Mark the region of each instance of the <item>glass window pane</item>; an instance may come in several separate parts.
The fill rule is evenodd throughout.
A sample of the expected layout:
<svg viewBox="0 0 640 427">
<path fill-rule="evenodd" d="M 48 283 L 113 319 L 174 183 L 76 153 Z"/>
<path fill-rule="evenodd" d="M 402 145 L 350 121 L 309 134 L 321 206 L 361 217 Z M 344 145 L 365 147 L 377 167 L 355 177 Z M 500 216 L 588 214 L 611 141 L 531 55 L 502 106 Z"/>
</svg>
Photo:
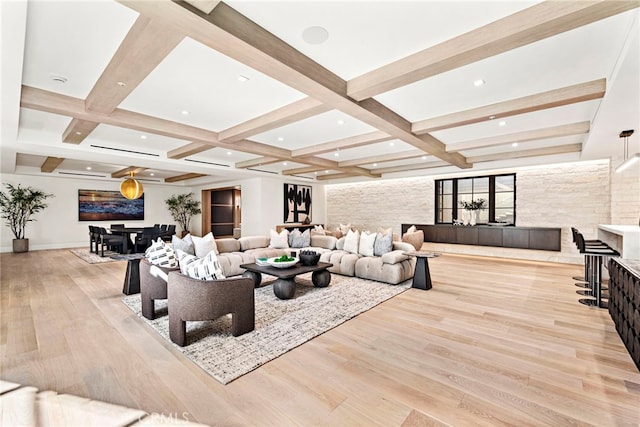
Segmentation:
<svg viewBox="0 0 640 427">
<path fill-rule="evenodd" d="M 510 208 L 512 209 L 514 205 L 514 193 L 512 192 L 508 192 L 506 193 L 496 193 L 495 198 L 495 205 L 496 209 L 501 208 Z"/>
<path fill-rule="evenodd" d="M 460 202 L 464 201 L 470 203 L 472 200 L 472 194 L 459 194 L 458 199 L 458 206 L 460 206 Z"/>
<path fill-rule="evenodd" d="M 453 180 L 444 180 L 446 181 L 441 181 L 442 187 L 442 193 L 445 194 L 452 194 L 453 192 Z"/>
<path fill-rule="evenodd" d="M 515 175 L 509 175 L 507 176 L 499 176 L 495 177 L 495 189 L 496 193 L 501 192 L 512 192 L 514 189 L 514 183 Z"/>
<path fill-rule="evenodd" d="M 488 223 L 489 221 L 489 210 L 485 209 L 486 210 L 478 210 L 477 217 L 477 223 Z"/>
<path fill-rule="evenodd" d="M 441 208 L 445 208 L 452 209 L 453 207 L 452 202 L 453 204 L 453 196 L 451 195 L 442 196 L 443 198 L 440 205 Z"/>
<path fill-rule="evenodd" d="M 450 209 L 443 209 L 442 214 L 442 222 L 450 223 L 453 222 L 452 219 L 452 210 Z"/>
<path fill-rule="evenodd" d="M 472 193 L 472 188 L 473 180 L 474 179 L 471 178 L 467 179 L 459 179 L 458 182 L 458 194 L 468 194 Z"/>
<path fill-rule="evenodd" d="M 514 222 L 513 217 L 513 209 L 509 208 L 505 208 L 503 209 L 496 209 L 495 212 L 495 218 L 496 222 L 501 222 L 512 223 Z"/>
<path fill-rule="evenodd" d="M 473 192 L 476 193 L 487 193 L 488 195 L 489 189 L 489 177 L 484 177 L 482 178 L 474 178 L 473 181 Z M 486 201 L 489 198 L 485 198 Z"/>
<path fill-rule="evenodd" d="M 474 192 L 473 197 L 474 200 L 483 199 L 485 202 L 485 206 L 488 210 L 489 206 L 489 194 L 488 192 L 484 193 L 478 193 Z"/>
</svg>

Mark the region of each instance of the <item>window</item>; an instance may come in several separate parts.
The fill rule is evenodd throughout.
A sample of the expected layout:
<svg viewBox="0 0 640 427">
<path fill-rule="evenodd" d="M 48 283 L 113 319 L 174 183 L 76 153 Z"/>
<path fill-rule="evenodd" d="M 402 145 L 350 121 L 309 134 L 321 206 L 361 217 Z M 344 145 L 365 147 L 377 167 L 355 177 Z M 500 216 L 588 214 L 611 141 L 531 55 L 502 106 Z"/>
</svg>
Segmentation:
<svg viewBox="0 0 640 427">
<path fill-rule="evenodd" d="M 487 209 L 478 211 L 478 223 L 498 222 L 515 224 L 515 173 L 506 175 L 500 175 L 436 180 L 436 223 L 452 223 L 461 216 L 460 202 L 464 201 L 468 202 L 482 198 L 487 202 Z"/>
</svg>

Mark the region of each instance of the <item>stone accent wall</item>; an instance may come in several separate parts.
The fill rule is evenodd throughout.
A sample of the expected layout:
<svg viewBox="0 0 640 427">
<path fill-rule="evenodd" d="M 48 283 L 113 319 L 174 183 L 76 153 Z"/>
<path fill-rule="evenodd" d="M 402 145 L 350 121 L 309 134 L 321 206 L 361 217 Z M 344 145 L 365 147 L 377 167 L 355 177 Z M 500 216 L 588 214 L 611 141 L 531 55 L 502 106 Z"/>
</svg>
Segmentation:
<svg viewBox="0 0 640 427">
<path fill-rule="evenodd" d="M 615 168 L 623 162 L 623 157 L 611 159 L 611 224 L 626 225 L 639 225 L 640 217 L 640 164 L 637 163 L 631 167 L 619 173 L 615 173 Z"/>
<path fill-rule="evenodd" d="M 601 223 L 611 223 L 610 184 L 609 161 L 591 161 L 536 167 L 520 168 L 499 173 L 516 172 L 516 221 L 518 226 L 562 227 L 562 252 L 539 251 L 459 245 L 425 244 L 424 249 L 469 254 L 524 259 L 530 259 L 581 264 L 583 260 L 572 241 L 570 230 L 572 226 L 581 230 L 587 239 L 597 237 L 597 225 Z M 351 223 L 354 228 L 375 230 L 379 227 L 391 227 L 398 234 L 402 223 L 434 224 L 434 179 L 430 177 L 420 177 L 344 184 L 326 185 L 327 224 L 331 230 L 339 224 Z M 492 174 L 492 172 L 478 172 L 478 175 Z M 617 200 L 627 196 L 618 195 Z"/>
</svg>

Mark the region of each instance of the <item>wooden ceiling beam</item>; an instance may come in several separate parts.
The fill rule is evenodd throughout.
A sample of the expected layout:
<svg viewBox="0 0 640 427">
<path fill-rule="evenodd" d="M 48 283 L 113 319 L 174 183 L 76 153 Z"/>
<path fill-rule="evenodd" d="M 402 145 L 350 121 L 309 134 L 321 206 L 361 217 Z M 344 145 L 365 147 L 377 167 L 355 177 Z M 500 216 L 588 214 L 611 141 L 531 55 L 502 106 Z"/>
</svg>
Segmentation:
<svg viewBox="0 0 640 427">
<path fill-rule="evenodd" d="M 392 154 L 372 156 L 368 157 L 339 162 L 339 166 L 343 167 L 361 165 L 366 164 L 386 162 L 390 161 L 410 159 L 424 156 L 426 154 L 420 150 L 408 150 L 401 152 Z"/>
<path fill-rule="evenodd" d="M 297 175 L 325 170 L 327 169 L 319 166 L 306 166 L 308 167 L 303 167 L 299 168 L 284 170 L 282 172 L 283 175 Z"/>
<path fill-rule="evenodd" d="M 381 67 L 350 80 L 347 85 L 347 93 L 351 98 L 360 101 L 432 76 L 446 72 L 517 48 L 597 21 L 639 7 L 640 3 L 636 0 L 624 1 L 545 1 L 501 19 Z"/>
<path fill-rule="evenodd" d="M 395 139 L 384 132 L 378 131 L 368 133 L 349 137 L 299 149 L 292 150 L 292 155 L 294 158 L 321 154 L 341 149 L 347 149 Z"/>
<path fill-rule="evenodd" d="M 255 118 L 222 131 L 218 134 L 220 142 L 230 143 L 280 127 L 293 123 L 321 114 L 330 110 L 328 106 L 312 98 L 305 98 Z"/>
<path fill-rule="evenodd" d="M 104 71 L 87 97 L 85 103 L 86 111 L 108 114 L 115 110 L 118 106 L 184 38 L 182 34 L 169 30 L 165 25 L 155 22 L 144 16 L 139 16 L 132 26 Z M 95 129 L 98 123 L 76 119 L 71 121 L 63 135 L 63 142 L 79 144 Z"/>
<path fill-rule="evenodd" d="M 276 163 L 282 160 L 281 158 L 273 157 L 261 157 L 252 159 L 236 163 L 234 167 L 241 169 L 248 168 Z"/>
<path fill-rule="evenodd" d="M 320 181 L 327 180 L 335 179 L 348 178 L 354 176 L 346 173 L 335 173 L 333 174 L 327 174 L 319 175 L 315 178 Z"/>
<path fill-rule="evenodd" d="M 539 129 L 479 139 L 466 141 L 449 145 L 447 143 L 447 151 L 460 151 L 470 149 L 484 148 L 514 143 L 519 143 L 566 136 L 584 134 L 590 132 L 590 121 L 586 121 L 569 124 Z"/>
<path fill-rule="evenodd" d="M 433 168 L 451 166 L 447 162 L 439 161 L 431 161 L 433 162 L 418 163 L 391 167 L 372 169 L 372 172 L 382 174 L 398 172 L 417 170 L 428 169 Z"/>
<path fill-rule="evenodd" d="M 41 172 L 44 173 L 50 173 L 54 171 L 65 159 L 65 158 L 54 157 L 48 156 L 41 166 Z"/>
<path fill-rule="evenodd" d="M 63 133 L 62 137 L 62 141 L 66 143 L 78 144 L 82 143 L 87 136 L 100 124 L 97 122 L 90 121 L 73 118 Z"/>
<path fill-rule="evenodd" d="M 424 138 L 411 133 L 411 124 L 400 116 L 381 104 L 371 99 L 366 102 L 356 102 L 346 94 L 346 82 L 341 78 L 304 55 L 222 2 L 215 7 L 211 13 L 205 14 L 186 3 L 167 0 L 148 2 L 142 2 L 135 0 L 117 0 L 121 3 L 154 20 L 163 20 L 167 26 L 183 32 L 187 36 L 269 76 L 317 100 L 334 109 L 341 111 L 376 128 L 455 165 L 461 168 L 472 167 L 460 153 L 447 153 L 442 142 L 433 137 Z"/>
<path fill-rule="evenodd" d="M 582 143 L 577 143 L 575 144 L 571 144 L 535 149 L 524 150 L 478 156 L 473 157 L 474 163 L 478 163 L 491 161 L 508 160 L 520 158 L 563 154 L 577 152 L 581 152 L 582 148 Z"/>
<path fill-rule="evenodd" d="M 602 98 L 606 90 L 606 79 L 602 78 L 588 82 L 574 85 L 493 104 L 424 120 L 413 123 L 412 128 L 413 133 L 428 135 L 428 132 L 456 127 L 526 113 L 537 111 L 560 106 Z"/>
<path fill-rule="evenodd" d="M 186 173 L 188 174 L 184 174 L 171 177 L 167 178 L 164 179 L 164 182 L 170 183 L 187 180 L 201 177 L 208 176 L 207 174 L 195 173 Z"/>
<path fill-rule="evenodd" d="M 149 169 L 145 167 L 132 166 L 128 167 L 112 173 L 110 178 L 122 178 L 130 175 L 131 172 L 133 172 L 135 177 L 135 174 L 138 174 L 142 172 L 147 169 Z"/>
<path fill-rule="evenodd" d="M 327 159 L 316 157 L 311 156 L 309 157 L 305 157 L 293 159 L 293 161 L 311 165 L 312 166 L 320 167 L 323 169 L 335 170 L 352 175 L 372 177 L 373 178 L 379 178 L 381 175 L 373 173 L 368 169 L 359 167 L 340 167 L 338 163 L 334 161 Z"/>
<path fill-rule="evenodd" d="M 167 152 L 167 158 L 174 159 L 179 159 L 187 157 L 191 155 L 197 154 L 215 148 L 215 146 L 210 145 L 196 142 L 192 142 Z"/>
<path fill-rule="evenodd" d="M 260 155 L 287 158 L 291 158 L 291 152 L 288 150 L 248 140 L 243 140 L 228 144 L 219 142 L 217 132 L 130 111 L 119 109 L 114 110 L 110 115 L 84 111 L 84 100 L 44 90 L 23 85 L 21 95 L 21 107 L 63 115 L 76 118 L 140 131 L 184 140 L 188 140 L 208 146 L 212 148 L 218 146 L 228 149 Z M 194 147 L 191 142 L 188 148 L 193 149 Z"/>
</svg>

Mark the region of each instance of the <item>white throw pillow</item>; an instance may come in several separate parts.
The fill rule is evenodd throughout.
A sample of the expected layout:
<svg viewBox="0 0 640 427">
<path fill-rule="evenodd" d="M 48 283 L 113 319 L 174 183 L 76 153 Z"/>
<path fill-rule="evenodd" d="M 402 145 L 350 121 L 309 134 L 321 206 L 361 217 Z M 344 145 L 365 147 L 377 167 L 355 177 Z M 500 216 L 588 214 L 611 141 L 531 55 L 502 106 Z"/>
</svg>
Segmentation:
<svg viewBox="0 0 640 427">
<path fill-rule="evenodd" d="M 344 251 L 356 254 L 358 253 L 359 236 L 359 232 L 355 231 L 349 230 L 344 240 L 344 245 L 343 249 Z"/>
<path fill-rule="evenodd" d="M 168 268 L 174 268 L 178 266 L 178 262 L 172 247 L 167 244 L 159 237 L 154 243 L 153 241 L 150 247 L 145 250 L 145 257 L 151 264 Z"/>
<path fill-rule="evenodd" d="M 314 231 L 319 235 L 326 235 L 326 231 L 324 229 L 322 225 L 314 225 Z"/>
<path fill-rule="evenodd" d="M 192 255 L 187 254 L 181 251 L 178 252 L 178 256 L 180 265 L 181 272 L 187 276 L 195 279 L 204 280 L 213 280 L 225 278 L 221 267 L 217 259 L 216 252 L 212 250 L 207 255 L 202 258 L 198 258 Z"/>
<path fill-rule="evenodd" d="M 338 225 L 338 230 L 343 234 L 341 235 L 346 235 L 351 228 L 351 224 L 350 223 L 345 225 L 340 223 L 339 227 Z"/>
<path fill-rule="evenodd" d="M 374 256 L 374 246 L 377 234 L 375 233 L 370 233 L 367 231 L 363 231 L 361 235 L 360 234 L 359 247 L 358 252 L 364 256 Z"/>
<path fill-rule="evenodd" d="M 270 241 L 269 248 L 282 249 L 289 248 L 288 239 L 288 230 L 284 229 L 279 233 L 272 229 L 270 231 Z"/>
<path fill-rule="evenodd" d="M 174 251 L 181 250 L 188 254 L 195 255 L 195 247 L 191 235 L 187 233 L 182 239 L 173 234 L 172 239 L 172 247 Z"/>
<path fill-rule="evenodd" d="M 213 234 L 209 231 L 204 237 L 192 236 L 191 235 L 195 249 L 195 256 L 201 258 L 205 256 L 213 250 L 217 255 L 218 253 L 217 246 L 215 242 Z"/>
<path fill-rule="evenodd" d="M 410 226 L 407 230 L 406 233 L 413 233 L 417 231 L 417 229 L 415 225 Z"/>
</svg>

